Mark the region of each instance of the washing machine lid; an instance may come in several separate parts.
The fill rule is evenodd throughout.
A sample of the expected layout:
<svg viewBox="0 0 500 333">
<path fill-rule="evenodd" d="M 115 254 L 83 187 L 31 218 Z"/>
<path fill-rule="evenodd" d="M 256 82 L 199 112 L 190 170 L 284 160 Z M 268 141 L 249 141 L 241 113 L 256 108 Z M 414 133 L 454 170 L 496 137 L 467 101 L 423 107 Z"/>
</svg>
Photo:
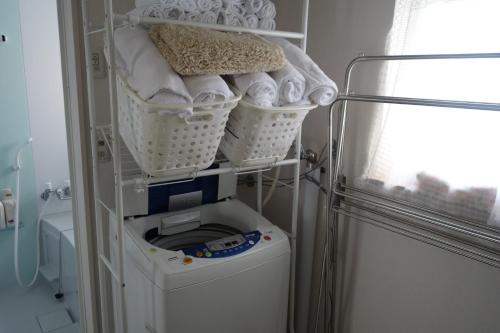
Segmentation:
<svg viewBox="0 0 500 333">
<path fill-rule="evenodd" d="M 190 230 L 186 230 L 175 234 L 162 235 L 158 227 L 152 228 L 145 233 L 144 239 L 153 245 L 166 250 L 175 251 L 182 251 L 186 256 L 190 256 L 209 259 L 229 257 L 246 251 L 250 249 L 259 241 L 261 234 L 259 231 L 255 231 L 243 233 L 239 230 L 233 227 L 224 224 L 210 223 L 211 224 L 198 225 Z"/>
</svg>

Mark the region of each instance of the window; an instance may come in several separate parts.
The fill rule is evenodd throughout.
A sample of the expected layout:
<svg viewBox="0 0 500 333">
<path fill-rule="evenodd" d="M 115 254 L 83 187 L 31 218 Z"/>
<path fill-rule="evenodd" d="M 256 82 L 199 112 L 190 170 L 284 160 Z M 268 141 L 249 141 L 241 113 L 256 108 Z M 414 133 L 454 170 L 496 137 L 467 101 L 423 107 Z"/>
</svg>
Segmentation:
<svg viewBox="0 0 500 333">
<path fill-rule="evenodd" d="M 497 190 L 500 186 L 500 113 L 493 112 L 392 105 L 384 105 L 374 124 L 368 165 L 364 173 L 363 179 L 373 179 L 383 182 L 384 190 L 392 195 L 461 217 L 500 227 L 500 194 Z M 500 52 L 500 0 L 397 0 L 394 24 L 388 40 L 387 54 L 397 54 Z M 390 63 L 385 69 L 385 75 L 379 92 L 383 95 L 493 102 L 500 102 L 500 61 L 496 59 L 480 60 L 440 60 Z"/>
</svg>

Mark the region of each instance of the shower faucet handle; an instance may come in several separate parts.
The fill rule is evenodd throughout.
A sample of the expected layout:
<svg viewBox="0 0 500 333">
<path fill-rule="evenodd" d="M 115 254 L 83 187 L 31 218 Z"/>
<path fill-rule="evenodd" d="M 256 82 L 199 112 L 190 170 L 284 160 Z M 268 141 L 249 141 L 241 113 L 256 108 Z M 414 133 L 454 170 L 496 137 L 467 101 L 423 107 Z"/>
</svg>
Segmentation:
<svg viewBox="0 0 500 333">
<path fill-rule="evenodd" d="M 68 185 L 67 185 L 62 188 L 58 188 L 56 191 L 56 196 L 57 194 L 58 199 L 63 200 L 69 200 L 72 198 L 71 187 Z"/>
</svg>

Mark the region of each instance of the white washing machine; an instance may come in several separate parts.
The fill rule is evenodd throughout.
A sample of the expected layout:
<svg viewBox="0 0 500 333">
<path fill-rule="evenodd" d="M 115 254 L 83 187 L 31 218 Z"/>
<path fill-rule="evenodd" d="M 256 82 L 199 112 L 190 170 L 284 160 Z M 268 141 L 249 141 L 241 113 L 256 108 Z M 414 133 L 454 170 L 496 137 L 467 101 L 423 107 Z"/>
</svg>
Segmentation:
<svg viewBox="0 0 500 333">
<path fill-rule="evenodd" d="M 289 240 L 284 233 L 248 206 L 237 200 L 228 200 L 191 209 L 129 220 L 125 222 L 126 238 L 125 282 L 127 323 L 129 332 L 184 333 L 286 333 L 290 254 Z M 110 238 L 115 239 L 112 227 Z"/>
</svg>

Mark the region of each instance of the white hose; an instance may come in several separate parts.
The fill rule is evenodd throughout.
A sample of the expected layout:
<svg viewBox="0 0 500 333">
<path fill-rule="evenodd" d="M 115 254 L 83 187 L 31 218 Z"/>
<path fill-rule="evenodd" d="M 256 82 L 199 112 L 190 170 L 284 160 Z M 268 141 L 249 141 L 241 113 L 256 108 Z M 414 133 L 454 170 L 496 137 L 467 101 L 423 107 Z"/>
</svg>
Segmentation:
<svg viewBox="0 0 500 333">
<path fill-rule="evenodd" d="M 280 172 L 280 167 L 277 167 L 275 171 L 274 179 L 272 184 L 267 194 L 262 203 L 262 207 L 266 206 L 266 205 L 270 200 L 275 190 L 277 184 L 279 180 Z"/>
<path fill-rule="evenodd" d="M 20 180 L 21 168 L 20 157 L 22 149 L 31 143 L 32 139 L 30 138 L 25 145 L 19 148 L 16 157 L 16 164 L 14 168 L 16 175 L 16 198 L 15 219 L 14 242 L 14 263 L 15 273 L 18 284 L 22 287 L 31 287 L 35 282 L 38 276 L 40 263 L 40 225 L 41 219 L 47 206 L 51 198 L 50 194 L 48 199 L 43 206 L 37 220 L 36 225 L 36 269 L 31 281 L 27 284 L 24 283 L 20 277 L 19 266 L 18 250 L 19 244 L 19 225 L 20 189 Z"/>
</svg>

